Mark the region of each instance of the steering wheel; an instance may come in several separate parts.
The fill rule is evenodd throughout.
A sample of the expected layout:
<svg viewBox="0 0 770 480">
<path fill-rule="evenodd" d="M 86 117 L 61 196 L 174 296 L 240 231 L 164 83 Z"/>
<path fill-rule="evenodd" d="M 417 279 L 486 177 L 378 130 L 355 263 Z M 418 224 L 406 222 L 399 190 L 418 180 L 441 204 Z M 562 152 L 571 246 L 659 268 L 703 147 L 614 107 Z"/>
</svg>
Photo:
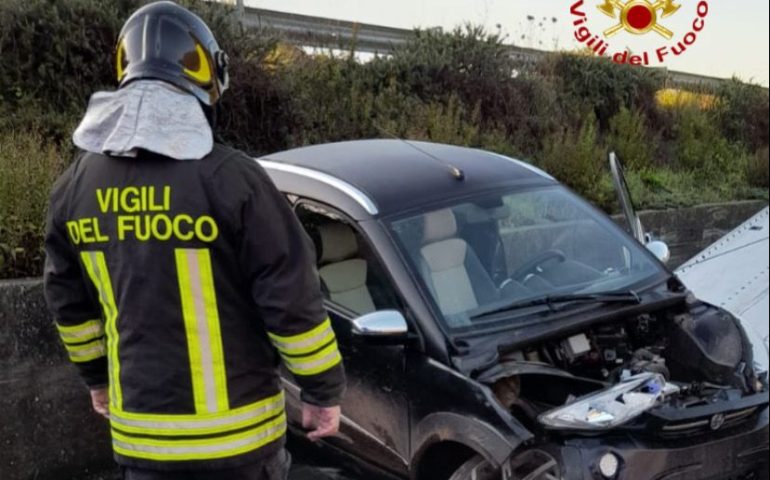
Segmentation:
<svg viewBox="0 0 770 480">
<path fill-rule="evenodd" d="M 566 255 L 562 251 L 553 249 L 555 250 L 548 250 L 536 255 L 535 257 L 529 260 L 515 271 L 511 276 L 512 279 L 521 282 L 525 280 L 530 275 L 542 271 L 540 267 L 544 264 L 552 260 L 558 260 L 560 263 L 566 261 Z"/>
</svg>

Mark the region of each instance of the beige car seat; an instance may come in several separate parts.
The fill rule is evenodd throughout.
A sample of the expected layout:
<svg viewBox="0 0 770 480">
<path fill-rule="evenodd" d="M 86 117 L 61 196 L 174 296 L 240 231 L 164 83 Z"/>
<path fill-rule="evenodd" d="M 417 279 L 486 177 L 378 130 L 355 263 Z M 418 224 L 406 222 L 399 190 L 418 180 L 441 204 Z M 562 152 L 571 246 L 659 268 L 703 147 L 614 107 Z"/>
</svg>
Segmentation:
<svg viewBox="0 0 770 480">
<path fill-rule="evenodd" d="M 367 262 L 359 256 L 359 247 L 355 232 L 347 225 L 340 223 L 331 223 L 317 227 L 320 238 L 321 253 L 319 274 L 331 300 L 359 315 L 374 312 L 376 308 L 372 297 L 367 286 L 368 266 Z"/>
<path fill-rule="evenodd" d="M 472 310 L 483 304 L 494 301 L 500 297 L 496 286 L 473 250 L 465 240 L 457 237 L 457 223 L 454 214 L 449 208 L 426 214 L 423 220 L 423 245 L 420 251 L 421 255 L 423 275 L 437 302 L 439 307 L 444 315 L 452 315 Z"/>
</svg>

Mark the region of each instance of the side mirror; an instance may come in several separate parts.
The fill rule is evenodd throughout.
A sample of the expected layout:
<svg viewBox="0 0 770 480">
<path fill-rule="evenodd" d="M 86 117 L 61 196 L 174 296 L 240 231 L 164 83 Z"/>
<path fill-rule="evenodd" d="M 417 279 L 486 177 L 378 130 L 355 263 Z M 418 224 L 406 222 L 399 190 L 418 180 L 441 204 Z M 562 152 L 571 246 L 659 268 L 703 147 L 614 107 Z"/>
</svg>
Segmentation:
<svg viewBox="0 0 770 480">
<path fill-rule="evenodd" d="M 393 310 L 383 310 L 364 315 L 353 320 L 353 334 L 362 337 L 369 339 L 378 343 L 400 343 L 407 339 L 409 334 L 408 325 L 404 317 L 399 311 Z"/>
<path fill-rule="evenodd" d="M 668 245 L 664 242 L 655 240 L 650 242 L 646 244 L 646 248 L 657 258 L 664 264 L 670 260 L 671 256 L 670 249 Z"/>
</svg>

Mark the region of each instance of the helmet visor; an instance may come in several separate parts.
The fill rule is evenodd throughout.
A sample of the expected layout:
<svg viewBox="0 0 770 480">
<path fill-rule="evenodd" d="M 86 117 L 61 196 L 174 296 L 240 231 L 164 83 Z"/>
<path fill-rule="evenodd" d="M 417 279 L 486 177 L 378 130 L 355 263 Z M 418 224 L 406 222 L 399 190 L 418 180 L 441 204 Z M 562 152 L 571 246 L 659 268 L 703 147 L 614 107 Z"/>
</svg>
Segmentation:
<svg viewBox="0 0 770 480">
<path fill-rule="evenodd" d="M 195 38 L 189 30 L 169 17 L 145 17 L 125 30 L 123 35 L 118 42 L 116 56 L 116 70 L 118 81 L 122 81 L 134 66 L 149 62 L 161 69 L 168 75 L 179 76 L 203 88 L 210 88 L 215 80 L 213 62 L 203 45 Z"/>
</svg>

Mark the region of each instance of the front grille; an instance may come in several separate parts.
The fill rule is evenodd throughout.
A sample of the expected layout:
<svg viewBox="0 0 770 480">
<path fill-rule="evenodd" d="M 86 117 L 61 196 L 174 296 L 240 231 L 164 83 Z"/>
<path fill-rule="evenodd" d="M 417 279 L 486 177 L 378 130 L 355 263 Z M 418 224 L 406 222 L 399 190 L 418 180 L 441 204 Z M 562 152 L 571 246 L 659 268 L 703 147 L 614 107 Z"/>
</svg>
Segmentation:
<svg viewBox="0 0 770 480">
<path fill-rule="evenodd" d="M 724 421 L 716 430 L 712 426 L 712 421 L 713 417 L 703 417 L 676 422 L 669 422 L 661 425 L 656 433 L 661 438 L 669 439 L 672 438 L 689 437 L 706 434 L 713 434 L 715 430 L 722 431 L 730 429 L 739 426 L 754 416 L 760 408 L 752 407 L 728 413 L 724 415 Z"/>
</svg>

